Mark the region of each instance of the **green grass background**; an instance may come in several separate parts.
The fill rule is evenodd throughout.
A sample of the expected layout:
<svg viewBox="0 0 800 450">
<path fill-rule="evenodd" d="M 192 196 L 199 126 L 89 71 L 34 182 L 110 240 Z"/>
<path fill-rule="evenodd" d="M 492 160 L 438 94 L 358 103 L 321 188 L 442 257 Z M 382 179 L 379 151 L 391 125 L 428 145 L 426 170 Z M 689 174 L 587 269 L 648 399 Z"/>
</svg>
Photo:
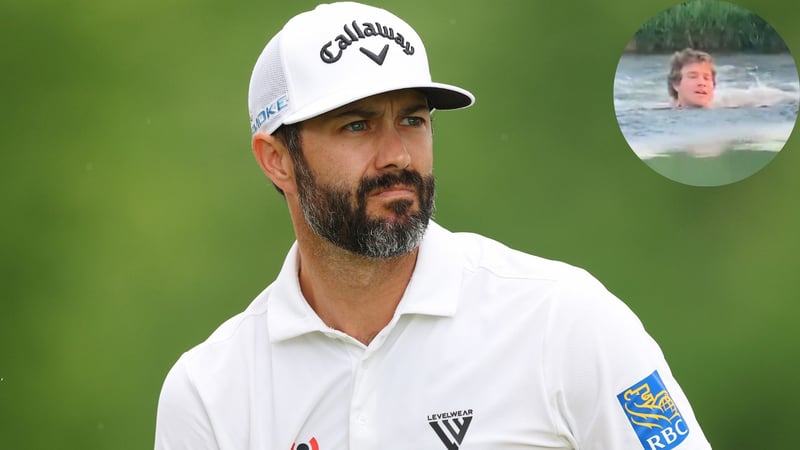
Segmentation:
<svg viewBox="0 0 800 450">
<path fill-rule="evenodd" d="M 165 374 L 181 352 L 203 340 L 222 321 L 241 310 L 275 276 L 293 236 L 284 203 L 260 171 L 250 152 L 246 97 L 251 67 L 269 37 L 294 13 L 310 8 L 314 2 L 174 0 L 102 1 L 4 0 L 0 6 L 0 189 L 2 212 L 0 223 L 0 449 L 139 449 L 152 447 L 157 396 Z M 411 22 L 427 42 L 434 78 L 472 89 L 478 100 L 471 110 L 437 113 L 435 144 L 439 222 L 452 229 L 480 232 L 524 251 L 586 267 L 636 311 L 665 352 L 711 442 L 718 449 L 794 448 L 792 429 L 800 419 L 797 390 L 800 226 L 800 144 L 796 131 L 783 150 L 758 174 L 728 186 L 705 188 L 678 184 L 654 172 L 629 149 L 617 125 L 612 99 L 614 73 L 622 50 L 644 21 L 676 3 L 660 0 L 607 2 L 375 0 Z M 800 51 L 800 3 L 793 0 L 745 1 L 739 3 L 770 22 L 797 56 Z"/>
</svg>

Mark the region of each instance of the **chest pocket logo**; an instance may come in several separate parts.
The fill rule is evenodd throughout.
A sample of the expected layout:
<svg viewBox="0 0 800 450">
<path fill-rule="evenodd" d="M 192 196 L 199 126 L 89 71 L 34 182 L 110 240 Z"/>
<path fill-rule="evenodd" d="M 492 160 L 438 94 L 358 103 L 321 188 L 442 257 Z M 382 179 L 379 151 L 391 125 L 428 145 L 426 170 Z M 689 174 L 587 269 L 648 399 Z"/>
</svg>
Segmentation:
<svg viewBox="0 0 800 450">
<path fill-rule="evenodd" d="M 429 424 L 448 450 L 458 450 L 465 436 L 472 419 L 473 411 L 470 409 L 429 415 L 428 420 Z"/>
</svg>

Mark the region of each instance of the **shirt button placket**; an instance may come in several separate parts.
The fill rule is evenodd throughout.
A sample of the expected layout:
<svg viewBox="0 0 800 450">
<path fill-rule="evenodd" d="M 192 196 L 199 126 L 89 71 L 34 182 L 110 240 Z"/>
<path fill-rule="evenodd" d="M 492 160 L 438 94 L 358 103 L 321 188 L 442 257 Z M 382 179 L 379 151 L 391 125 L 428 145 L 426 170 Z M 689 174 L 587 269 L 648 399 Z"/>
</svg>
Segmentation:
<svg viewBox="0 0 800 450">
<path fill-rule="evenodd" d="M 361 361 L 356 370 L 353 395 L 351 405 L 350 428 L 350 450 L 373 450 L 378 447 L 376 416 L 376 395 L 375 374 L 370 371 L 370 358 Z"/>
</svg>

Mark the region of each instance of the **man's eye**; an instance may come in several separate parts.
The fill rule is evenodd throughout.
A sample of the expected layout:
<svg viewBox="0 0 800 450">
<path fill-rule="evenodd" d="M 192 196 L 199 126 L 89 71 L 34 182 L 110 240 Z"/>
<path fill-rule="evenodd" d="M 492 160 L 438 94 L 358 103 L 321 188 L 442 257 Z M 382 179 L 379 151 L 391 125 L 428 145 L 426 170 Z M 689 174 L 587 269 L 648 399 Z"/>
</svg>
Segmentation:
<svg viewBox="0 0 800 450">
<path fill-rule="evenodd" d="M 358 121 L 347 124 L 344 128 L 349 131 L 358 132 L 366 130 L 366 122 L 364 121 Z"/>
<path fill-rule="evenodd" d="M 414 127 L 418 127 L 423 125 L 424 124 L 424 120 L 422 118 L 418 117 L 407 117 L 405 118 L 404 118 L 402 123 L 405 125 Z"/>
</svg>

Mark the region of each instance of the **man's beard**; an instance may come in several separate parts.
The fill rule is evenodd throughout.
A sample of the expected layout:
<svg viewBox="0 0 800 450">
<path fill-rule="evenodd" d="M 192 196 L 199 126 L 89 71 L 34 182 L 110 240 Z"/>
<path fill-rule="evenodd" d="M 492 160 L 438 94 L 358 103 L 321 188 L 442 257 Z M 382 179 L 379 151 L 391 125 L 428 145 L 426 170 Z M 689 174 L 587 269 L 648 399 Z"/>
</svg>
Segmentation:
<svg viewBox="0 0 800 450">
<path fill-rule="evenodd" d="M 424 177 L 416 171 L 404 170 L 361 180 L 355 195 L 355 207 L 351 201 L 352 195 L 348 189 L 320 185 L 302 156 L 295 161 L 298 192 L 302 211 L 307 222 L 317 234 L 340 248 L 365 257 L 386 259 L 409 253 L 420 244 L 434 209 L 434 177 L 430 175 Z M 388 218 L 374 218 L 367 215 L 367 200 L 369 195 L 377 189 L 387 189 L 398 185 L 415 188 L 419 210 L 410 212 L 414 202 L 405 198 L 390 201 L 385 207 L 394 214 Z"/>
</svg>

